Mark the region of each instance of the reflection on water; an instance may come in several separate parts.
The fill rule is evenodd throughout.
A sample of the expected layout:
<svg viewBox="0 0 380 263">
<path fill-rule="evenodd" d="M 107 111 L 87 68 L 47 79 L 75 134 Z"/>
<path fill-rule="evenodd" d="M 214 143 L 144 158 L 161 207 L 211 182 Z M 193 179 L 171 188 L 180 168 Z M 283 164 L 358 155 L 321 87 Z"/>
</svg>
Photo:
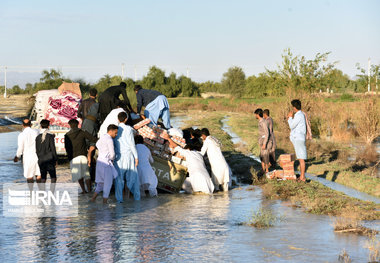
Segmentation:
<svg viewBox="0 0 380 263">
<path fill-rule="evenodd" d="M 88 202 L 89 197 L 81 195 L 79 216 L 72 218 L 7 218 L 1 217 L 0 256 L 4 261 L 51 261 L 110 262 L 114 261 L 143 262 L 219 262 L 335 262 L 340 251 L 346 249 L 352 259 L 358 262 L 363 262 L 368 258 L 367 250 L 363 248 L 366 238 L 348 234 L 334 234 L 332 224 L 332 219 L 326 216 L 317 216 L 305 213 L 298 209 L 291 208 L 278 201 L 262 200 L 260 188 L 248 191 L 244 188 L 231 190 L 228 194 L 204 195 L 162 195 L 157 198 L 135 201 L 129 200 L 124 203 L 111 206 L 104 206 L 99 203 L 93 204 Z M 286 217 L 284 221 L 269 229 L 256 229 L 239 223 L 249 221 L 249 215 L 260 206 L 271 210 L 276 214 Z"/>
<path fill-rule="evenodd" d="M 22 166 L 21 162 L 16 163 L 12 162 L 17 150 L 17 139 L 20 132 L 10 132 L 8 133 L 0 133 L 0 183 L 11 182 L 17 179 L 23 179 L 23 173 Z"/>
</svg>

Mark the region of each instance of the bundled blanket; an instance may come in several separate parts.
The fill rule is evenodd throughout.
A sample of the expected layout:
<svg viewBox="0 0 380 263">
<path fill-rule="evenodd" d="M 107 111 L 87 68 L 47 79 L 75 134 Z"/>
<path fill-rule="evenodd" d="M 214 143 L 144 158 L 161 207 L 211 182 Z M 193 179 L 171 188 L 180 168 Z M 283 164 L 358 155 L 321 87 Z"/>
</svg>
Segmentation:
<svg viewBox="0 0 380 263">
<path fill-rule="evenodd" d="M 68 121 L 72 119 L 77 119 L 81 126 L 81 120 L 77 116 L 77 112 L 81 101 L 81 97 L 74 93 L 66 91 L 59 95 L 51 96 L 49 99 L 48 106 L 45 115 L 45 119 L 49 120 L 51 125 L 55 125 L 69 128 Z"/>
</svg>

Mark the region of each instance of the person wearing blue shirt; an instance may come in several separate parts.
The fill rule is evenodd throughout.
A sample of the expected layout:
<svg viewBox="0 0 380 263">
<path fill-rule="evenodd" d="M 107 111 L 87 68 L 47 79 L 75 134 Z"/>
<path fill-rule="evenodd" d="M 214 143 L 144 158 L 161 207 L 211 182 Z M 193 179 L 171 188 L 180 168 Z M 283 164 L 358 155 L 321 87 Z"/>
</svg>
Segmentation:
<svg viewBox="0 0 380 263">
<path fill-rule="evenodd" d="M 115 180 L 115 197 L 119 203 L 123 202 L 123 191 L 126 183 L 128 190 L 132 193 L 135 200 L 140 200 L 140 185 L 137 168 L 138 164 L 138 154 L 136 148 L 134 139 L 133 128 L 126 124 L 128 117 L 127 112 L 120 112 L 118 115 L 119 126 L 117 135 L 114 141 L 116 158 L 115 156 L 115 167 L 118 172 L 119 176 Z"/>
<path fill-rule="evenodd" d="M 301 101 L 297 100 L 292 100 L 291 103 L 293 109 L 288 115 L 288 123 L 291 130 L 290 135 L 290 139 L 293 144 L 296 154 L 296 156 L 300 163 L 300 170 L 301 174 L 299 179 L 302 181 L 306 181 L 305 174 L 306 167 L 305 164 L 305 160 L 307 159 L 306 140 L 306 131 L 307 133 L 306 124 L 306 119 L 304 114 L 301 110 Z"/>
</svg>

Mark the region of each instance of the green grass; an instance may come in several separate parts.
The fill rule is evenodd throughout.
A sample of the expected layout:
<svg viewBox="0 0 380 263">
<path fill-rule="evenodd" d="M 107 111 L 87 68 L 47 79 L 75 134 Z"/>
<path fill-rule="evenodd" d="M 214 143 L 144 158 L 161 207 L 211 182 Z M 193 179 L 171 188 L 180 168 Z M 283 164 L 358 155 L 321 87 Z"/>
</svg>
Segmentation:
<svg viewBox="0 0 380 263">
<path fill-rule="evenodd" d="M 352 102 L 359 101 L 360 99 L 360 97 L 356 97 L 351 94 L 345 93 L 339 96 L 334 96 L 328 97 L 324 99 L 327 102 L 335 102 L 333 103 L 340 102 Z"/>
<path fill-rule="evenodd" d="M 320 214 L 336 216 L 349 215 L 347 214 L 354 216 L 360 220 L 380 220 L 380 205 L 377 205 L 371 202 L 367 202 L 352 198 L 340 192 L 331 189 L 319 183 L 312 181 L 308 183 L 299 183 L 292 181 L 284 181 L 268 180 L 267 184 L 262 185 L 264 194 L 267 198 L 274 199 L 290 200 L 295 206 L 303 207 L 307 212 L 315 214 Z"/>
<path fill-rule="evenodd" d="M 335 161 L 330 163 L 314 164 L 308 165 L 307 172 L 311 173 L 324 178 L 327 180 L 335 182 L 352 188 L 365 193 L 378 197 L 380 197 L 380 178 L 374 176 L 370 176 L 363 172 L 354 172 L 351 170 L 349 165 L 340 163 L 339 161 Z"/>
<path fill-rule="evenodd" d="M 257 156 L 261 153 L 258 144 L 258 122 L 255 118 L 253 114 L 230 114 L 228 123 L 232 128 L 233 132 L 234 132 L 241 138 L 242 138 L 247 145 L 249 151 L 253 154 Z"/>
<path fill-rule="evenodd" d="M 279 217 L 274 214 L 271 210 L 261 207 L 256 211 L 252 212 L 252 214 L 250 220 L 248 221 L 248 225 L 253 226 L 257 228 L 266 228 L 274 226 L 277 222 L 283 221 L 283 217 Z"/>
</svg>

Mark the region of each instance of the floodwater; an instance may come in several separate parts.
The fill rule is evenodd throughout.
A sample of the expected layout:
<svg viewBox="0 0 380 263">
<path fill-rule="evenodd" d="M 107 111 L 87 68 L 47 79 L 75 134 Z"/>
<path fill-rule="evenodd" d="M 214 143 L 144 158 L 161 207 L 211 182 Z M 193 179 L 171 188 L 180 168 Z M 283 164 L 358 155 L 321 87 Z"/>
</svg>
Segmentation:
<svg viewBox="0 0 380 263">
<path fill-rule="evenodd" d="M 18 118 L 10 117 L 6 115 L 7 116 L 0 116 L 0 126 L 3 126 L 15 124 L 21 124 L 23 118 L 21 117 Z"/>
<path fill-rule="evenodd" d="M 15 180 L 24 178 L 23 173 L 22 166 L 20 162 L 16 163 L 13 162 L 13 159 L 16 154 L 17 148 L 17 139 L 20 132 L 11 132 L 7 133 L 0 133 L 0 183 L 12 182 Z"/>
<path fill-rule="evenodd" d="M 365 262 L 368 257 L 368 250 L 364 248 L 367 238 L 350 234 L 338 234 L 333 232 L 332 219 L 326 216 L 318 216 L 304 213 L 299 209 L 288 207 L 284 202 L 263 200 L 260 188 L 246 187 L 232 190 L 228 194 L 202 195 L 161 195 L 157 198 L 135 201 L 129 200 L 121 204 L 103 206 L 99 203 L 93 204 L 88 202 L 89 196 L 80 196 L 78 217 L 66 218 L 9 218 L 1 217 L 0 256 L 4 262 L 34 261 L 59 262 L 65 261 L 74 262 L 111 262 L 115 261 L 128 262 L 337 262 L 339 254 L 344 248 L 355 262 Z M 247 222 L 252 212 L 262 206 L 284 219 L 273 227 L 266 229 L 257 229 L 240 223 Z"/>
<path fill-rule="evenodd" d="M 0 215 L 0 257 L 3 262 L 121 262 L 259 262 L 338 262 L 338 256 L 344 248 L 354 262 L 367 262 L 369 251 L 365 247 L 368 238 L 355 235 L 334 233 L 332 223 L 334 218 L 304 213 L 301 209 L 291 207 L 285 202 L 264 199 L 259 187 L 244 186 L 234 189 L 227 194 L 221 193 L 210 195 L 162 194 L 157 198 L 147 198 L 140 201 L 128 200 L 122 204 L 116 204 L 112 197 L 110 205 L 101 205 L 100 197 L 97 204 L 89 203 L 89 196 L 83 195 L 79 196 L 79 211 L 77 217 L 63 218 L 10 218 Z M 21 163 L 14 164 L 12 160 L 16 150 L 18 132 L 0 134 L 0 182 L 23 181 Z M 258 229 L 241 223 L 248 222 L 253 211 L 257 211 L 259 207 L 270 210 L 283 219 L 272 227 L 267 229 Z M 3 197 L 0 193 L 0 204 Z"/>
<path fill-rule="evenodd" d="M 377 204 L 380 204 L 380 199 L 362 192 L 356 190 L 352 188 L 327 180 L 323 178 L 318 177 L 311 174 L 306 173 L 305 175 L 308 179 L 316 181 L 334 190 L 342 192 L 347 195 L 364 201 L 369 201 L 373 202 Z M 223 125 L 222 129 L 230 135 L 234 144 L 239 143 L 244 143 L 240 137 L 233 132 L 231 127 L 227 124 L 228 120 L 228 117 L 225 117 L 222 121 Z M 251 154 L 248 156 L 259 162 L 261 162 L 260 158 Z"/>
<path fill-rule="evenodd" d="M 185 121 L 189 119 L 190 118 L 186 115 L 182 115 L 174 114 L 175 115 L 171 115 L 170 120 L 171 124 L 173 128 L 181 129 L 184 125 Z"/>
</svg>

